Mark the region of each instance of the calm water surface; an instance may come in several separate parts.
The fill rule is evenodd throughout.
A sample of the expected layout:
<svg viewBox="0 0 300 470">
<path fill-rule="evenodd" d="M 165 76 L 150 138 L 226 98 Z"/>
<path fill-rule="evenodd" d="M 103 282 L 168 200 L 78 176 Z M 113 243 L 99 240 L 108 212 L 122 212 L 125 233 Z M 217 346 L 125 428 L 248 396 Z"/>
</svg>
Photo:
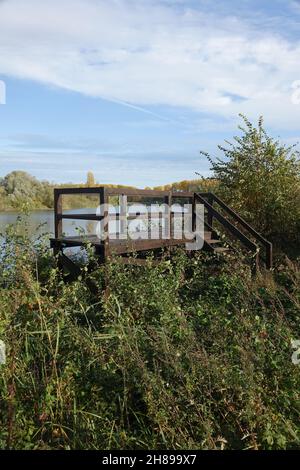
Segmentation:
<svg viewBox="0 0 300 470">
<path fill-rule="evenodd" d="M 49 234 L 50 236 L 54 236 L 54 211 L 50 210 L 38 210 L 30 213 L 27 218 L 29 233 L 32 239 L 36 239 L 40 235 L 45 234 Z M 83 229 L 87 233 L 95 234 L 97 222 L 92 221 L 70 220 L 63 220 L 63 230 L 68 235 L 72 236 L 78 233 L 78 229 Z M 3 234 L 8 225 L 15 223 L 19 214 L 13 211 L 11 212 L 0 212 L 0 233 Z M 85 213 L 90 212 L 86 209 L 78 209 L 74 210 L 65 211 L 65 213 Z"/>
<path fill-rule="evenodd" d="M 54 210 L 38 210 L 30 213 L 27 217 L 29 233 L 30 237 L 34 240 L 39 236 L 43 234 L 49 234 L 49 236 L 54 236 Z M 79 231 L 83 231 L 84 233 L 92 235 L 97 233 L 96 229 L 98 222 L 96 221 L 64 219 L 63 222 L 63 232 L 68 236 L 77 235 Z M 4 234 L 8 225 L 15 223 L 19 214 L 13 211 L 11 212 L 0 212 L 0 234 Z M 84 208 L 82 209 L 67 210 L 63 212 L 67 214 L 78 213 L 90 213 L 95 214 L 95 209 L 90 209 Z M 131 221 L 130 224 L 130 231 L 135 231 L 138 227 L 143 230 L 143 222 Z M 109 224 L 109 230 L 111 234 L 116 231 L 116 222 L 112 221 Z M 141 209 L 133 205 L 129 210 L 130 212 Z M 144 230 L 147 230 L 145 225 Z"/>
</svg>

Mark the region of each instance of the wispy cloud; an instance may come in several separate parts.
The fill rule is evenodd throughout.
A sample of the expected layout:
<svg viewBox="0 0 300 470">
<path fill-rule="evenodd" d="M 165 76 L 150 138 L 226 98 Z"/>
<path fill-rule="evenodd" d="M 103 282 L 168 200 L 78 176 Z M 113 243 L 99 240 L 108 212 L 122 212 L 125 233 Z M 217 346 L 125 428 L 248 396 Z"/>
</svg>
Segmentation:
<svg viewBox="0 0 300 470">
<path fill-rule="evenodd" d="M 277 27 L 272 30 L 272 15 L 255 14 L 247 18 L 228 11 L 220 15 L 212 9 L 208 11 L 206 2 L 173 2 L 153 0 L 48 0 L 28 0 L 24 2 L 11 0 L 0 4 L 0 73 L 21 78 L 27 78 L 92 96 L 100 97 L 140 111 L 162 120 L 170 120 L 163 115 L 150 110 L 153 105 L 177 106 L 230 119 L 241 111 L 252 117 L 263 113 L 271 124 L 285 128 L 297 128 L 300 115 L 300 108 L 290 103 L 291 83 L 300 77 L 300 41 L 297 35 L 289 39 Z M 299 22 L 298 2 L 294 1 L 289 6 L 295 14 L 290 21 Z M 277 26 L 278 15 L 274 14 L 274 21 Z"/>
</svg>

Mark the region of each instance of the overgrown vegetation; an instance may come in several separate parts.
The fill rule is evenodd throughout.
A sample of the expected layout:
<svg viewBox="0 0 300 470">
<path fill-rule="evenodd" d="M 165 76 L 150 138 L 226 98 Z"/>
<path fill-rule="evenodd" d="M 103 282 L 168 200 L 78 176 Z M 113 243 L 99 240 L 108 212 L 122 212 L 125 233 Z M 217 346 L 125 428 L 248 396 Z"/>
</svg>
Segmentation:
<svg viewBox="0 0 300 470">
<path fill-rule="evenodd" d="M 238 127 L 242 134 L 234 137 L 232 142 L 227 142 L 228 146 L 218 146 L 225 157 L 213 160 L 209 155 L 203 152 L 210 160 L 215 179 L 218 181 L 217 192 L 224 200 L 249 222 L 274 243 L 284 249 L 289 245 L 300 245 L 300 167 L 299 152 L 295 146 L 287 146 L 269 136 L 263 126 L 263 118 L 259 119 L 257 126 L 253 125 L 246 117 L 241 115 L 244 125 Z"/>
<path fill-rule="evenodd" d="M 299 263 L 287 263 L 278 267 L 273 276 L 264 274 L 253 279 L 244 263 L 233 258 L 218 260 L 203 253 L 191 259 L 183 251 L 158 266 L 150 264 L 145 267 L 126 267 L 116 262 L 88 274 L 84 265 L 78 282 L 66 283 L 43 244 L 32 246 L 25 236 L 15 235 L 15 229 L 10 229 L 2 258 L 0 278 L 0 337 L 7 345 L 7 364 L 0 366 L 0 447 L 18 449 L 96 449 L 125 448 L 272 449 L 300 447 L 299 414 L 300 367 L 291 362 L 291 340 L 300 338 L 300 314 Z M 104 277 L 109 286 L 109 292 L 103 295 Z"/>
<path fill-rule="evenodd" d="M 81 276 L 69 284 L 52 257 L 43 239 L 31 242 L 24 220 L 20 218 L 17 225 L 9 228 L 4 236 L 0 264 L 0 338 L 7 346 L 7 363 L 0 366 L 0 448 L 29 449 L 300 449 L 300 366 L 292 362 L 292 340 L 300 340 L 300 259 L 289 260 L 282 255 L 273 272 L 261 272 L 254 278 L 247 263 L 239 256 L 228 255 L 219 258 L 201 252 L 192 257 L 181 250 L 157 266 L 149 256 L 147 267 L 126 267 L 117 260 L 98 268 L 88 246 L 92 270 L 82 263 Z M 295 154 L 267 137 L 260 122 L 257 130 L 245 119 L 247 129 L 226 154 L 226 162 L 211 162 L 220 184 L 218 192 L 266 235 L 271 235 L 280 247 L 283 232 L 291 243 L 298 241 L 299 211 L 296 206 L 299 186 L 298 162 Z"/>
</svg>

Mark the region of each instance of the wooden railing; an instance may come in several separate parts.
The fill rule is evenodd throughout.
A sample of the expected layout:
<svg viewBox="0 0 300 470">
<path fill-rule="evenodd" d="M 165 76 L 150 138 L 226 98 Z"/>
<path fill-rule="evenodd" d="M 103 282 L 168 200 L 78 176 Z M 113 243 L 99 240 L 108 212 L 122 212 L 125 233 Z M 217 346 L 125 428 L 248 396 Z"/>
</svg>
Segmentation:
<svg viewBox="0 0 300 470">
<path fill-rule="evenodd" d="M 104 202 L 105 196 L 104 188 L 54 188 L 54 200 L 55 222 L 55 238 L 60 238 L 62 235 L 62 219 L 87 220 L 94 220 L 99 221 L 103 219 L 103 215 L 77 213 L 67 214 L 63 214 L 62 195 L 79 195 L 90 194 L 98 195 L 99 199 L 99 204 L 102 204 Z"/>
<path fill-rule="evenodd" d="M 179 191 L 178 192 L 154 190 L 148 190 L 129 188 L 113 188 L 99 187 L 77 188 L 54 188 L 55 232 L 55 238 L 62 238 L 62 220 L 66 219 L 83 220 L 100 221 L 104 219 L 108 221 L 108 213 L 99 214 L 83 213 L 63 213 L 62 195 L 96 195 L 99 199 L 99 205 L 105 204 L 109 204 L 109 197 L 114 196 L 119 196 L 119 200 L 120 212 L 113 213 L 113 216 L 120 219 L 121 223 L 124 218 L 130 219 L 134 218 L 138 215 L 143 218 L 142 214 L 135 213 L 134 216 L 127 212 L 127 197 L 148 198 L 162 198 L 162 202 L 168 205 L 169 209 L 165 218 L 167 225 L 171 228 L 173 218 L 177 216 L 172 210 L 173 198 L 188 198 L 189 202 L 193 202 L 194 193 Z M 149 217 L 155 218 L 162 217 L 161 213 L 148 212 L 150 213 L 145 215 L 145 219 Z M 107 222 L 103 229 L 107 233 L 106 240 L 109 240 L 108 227 Z"/>
<path fill-rule="evenodd" d="M 193 203 L 193 229 L 195 226 L 195 205 L 198 201 L 206 207 L 207 215 L 207 219 L 205 222 L 206 229 L 213 231 L 213 221 L 216 220 L 245 246 L 252 253 L 258 265 L 259 258 L 264 260 L 267 269 L 272 269 L 272 244 L 259 233 L 223 201 L 213 193 L 197 193 L 180 191 L 176 192 L 169 191 L 147 190 L 125 188 L 87 187 L 82 188 L 59 188 L 54 190 L 55 228 L 55 238 L 59 240 L 62 236 L 62 219 L 73 219 L 99 221 L 105 219 L 105 225 L 103 228 L 105 235 L 103 243 L 103 251 L 108 253 L 109 237 L 108 215 L 107 211 L 101 214 L 81 213 L 63 213 L 62 198 L 63 195 L 96 195 L 100 205 L 109 203 L 109 197 L 114 196 L 119 196 L 119 201 L 120 211 L 113 216 L 119 218 L 121 224 L 124 219 L 130 219 L 131 215 L 127 213 L 127 197 L 141 198 L 162 198 L 162 202 L 168 205 L 169 209 L 165 215 L 150 213 L 144 217 L 164 217 L 166 225 L 172 229 L 173 221 L 176 214 L 172 209 L 174 198 L 187 198 L 189 203 Z M 265 254 L 263 258 L 260 248 L 262 244 Z"/>
<path fill-rule="evenodd" d="M 237 238 L 251 251 L 256 254 L 257 261 L 261 258 L 264 262 L 267 269 L 272 269 L 272 244 L 259 233 L 247 222 L 223 201 L 213 193 L 195 193 L 195 198 L 204 205 L 207 211 L 207 222 L 213 229 L 213 220 L 215 219 Z M 238 224 L 254 238 L 256 242 L 263 245 L 265 253 L 264 258 L 261 254 L 259 245 L 255 243 L 247 236 L 235 225 L 222 214 L 214 207 L 214 203 L 218 205 L 224 211 Z"/>
</svg>

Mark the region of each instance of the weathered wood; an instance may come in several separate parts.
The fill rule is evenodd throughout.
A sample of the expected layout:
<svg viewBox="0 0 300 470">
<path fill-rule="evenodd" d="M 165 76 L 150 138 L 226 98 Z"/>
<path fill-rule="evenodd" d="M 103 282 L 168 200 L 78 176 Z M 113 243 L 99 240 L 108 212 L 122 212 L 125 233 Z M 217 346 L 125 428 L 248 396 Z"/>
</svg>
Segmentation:
<svg viewBox="0 0 300 470">
<path fill-rule="evenodd" d="M 197 196 L 201 203 L 208 209 L 209 213 L 234 235 L 249 249 L 253 252 L 257 251 L 257 246 L 245 235 L 234 225 L 215 209 L 199 194 L 197 194 Z"/>
<path fill-rule="evenodd" d="M 81 273 L 81 271 L 77 264 L 75 263 L 68 257 L 63 253 L 61 252 L 59 256 L 61 262 L 63 267 L 65 267 L 70 273 L 73 279 L 77 278 Z"/>
<path fill-rule="evenodd" d="M 172 209 L 171 211 L 172 205 L 172 194 L 170 191 L 169 194 L 164 198 L 164 202 L 167 208 L 167 212 L 168 211 L 165 218 L 165 227 L 164 232 L 165 238 L 172 238 Z"/>
<path fill-rule="evenodd" d="M 115 215 L 117 216 L 115 217 L 119 218 L 120 222 L 120 233 L 125 235 L 125 233 L 127 238 L 127 218 L 129 218 L 127 215 L 127 196 L 123 193 L 119 195 L 119 199 L 120 213 Z"/>
<path fill-rule="evenodd" d="M 127 215 L 127 219 L 130 220 L 134 219 L 137 217 L 141 220 L 146 220 L 149 218 L 154 219 L 158 219 L 162 216 L 162 212 L 154 212 L 148 211 L 144 213 L 138 212 L 138 211 L 135 213 L 128 213 Z M 110 217 L 112 220 L 116 220 L 121 219 L 121 213 L 117 212 L 116 213 L 112 213 L 111 212 Z M 168 214 L 173 214 L 171 215 L 175 218 L 181 218 L 183 213 L 179 212 L 175 212 L 170 210 L 169 212 L 168 210 Z M 168 216 L 164 217 L 167 218 Z"/>
<path fill-rule="evenodd" d="M 55 237 L 57 238 L 61 236 L 62 234 L 62 222 L 61 218 L 62 212 L 62 198 L 61 194 L 58 190 L 54 190 L 54 200 L 55 220 Z"/>
<path fill-rule="evenodd" d="M 209 226 L 213 227 L 213 213 L 210 211 L 208 211 L 207 218 L 207 222 Z M 208 197 L 208 201 L 211 206 L 213 207 L 213 204 L 214 200 L 212 196 L 210 194 Z"/>
<path fill-rule="evenodd" d="M 110 254 L 118 254 L 131 253 L 141 251 L 145 251 L 172 246 L 181 245 L 191 240 L 181 239 L 172 239 L 168 240 L 160 239 L 150 239 L 148 240 L 128 240 L 124 243 L 117 240 L 110 240 Z"/>
<path fill-rule="evenodd" d="M 108 216 L 109 218 L 108 205 L 109 203 L 108 192 L 106 188 L 102 187 L 100 191 L 100 204 L 104 206 L 103 213 L 103 217 L 104 221 L 103 226 L 103 252 L 104 260 L 108 257 L 109 253 L 109 221 Z"/>
<path fill-rule="evenodd" d="M 267 269 L 271 270 L 273 267 L 273 248 L 272 243 L 268 242 L 268 245 L 266 245 L 266 265 Z"/>
<path fill-rule="evenodd" d="M 153 190 L 138 189 L 134 189 L 112 188 L 105 188 L 107 192 L 108 195 L 116 195 L 123 194 L 128 196 L 149 197 L 164 197 L 169 195 L 169 191 Z M 191 192 L 179 191 L 175 191 L 171 193 L 175 197 L 180 197 L 178 198 L 185 197 L 193 197 L 193 193 Z"/>
<path fill-rule="evenodd" d="M 211 193 L 211 199 L 215 201 L 229 214 L 236 220 L 245 228 L 258 240 L 264 244 L 272 245 L 271 244 L 268 240 L 267 240 L 259 233 L 248 223 L 231 208 L 224 203 L 220 198 L 215 195 Z"/>
<path fill-rule="evenodd" d="M 58 192 L 58 193 L 66 195 L 67 194 L 71 194 L 69 195 L 75 194 L 79 195 L 80 194 L 93 194 L 97 195 L 101 191 L 102 187 L 77 187 L 65 187 L 63 188 L 56 188 L 53 190 Z"/>
<path fill-rule="evenodd" d="M 99 215 L 93 214 L 88 214 L 90 213 L 82 214 L 77 213 L 67 214 L 63 214 L 63 213 L 58 215 L 58 219 L 67 219 L 82 220 L 101 221 L 103 218 L 104 217 Z"/>
<path fill-rule="evenodd" d="M 176 191 L 165 191 L 99 187 L 87 188 L 58 188 L 54 190 L 55 226 L 55 236 L 50 242 L 55 254 L 61 253 L 65 247 L 73 247 L 84 246 L 89 243 L 93 246 L 100 263 L 105 262 L 111 254 L 124 255 L 129 255 L 134 252 L 143 252 L 185 244 L 191 240 L 186 239 L 182 233 L 177 231 L 174 225 L 174 219 L 179 218 L 183 221 L 184 213 L 175 211 L 171 208 L 173 202 L 181 198 L 187 199 L 192 205 L 192 228 L 194 233 L 196 228 L 196 205 L 198 200 L 206 209 L 207 217 L 205 221 L 204 246 L 214 252 L 219 253 L 226 253 L 230 247 L 220 246 L 221 240 L 212 226 L 214 218 L 242 243 L 255 257 L 254 264 L 257 268 L 260 254 L 257 245 L 226 217 L 215 208 L 216 204 L 245 229 L 259 242 L 263 245 L 266 251 L 266 267 L 270 269 L 272 265 L 272 244 L 262 236 L 231 208 L 226 205 L 223 201 L 212 193 L 196 193 Z M 85 213 L 63 214 L 62 199 L 63 194 L 94 194 L 99 196 L 99 205 L 106 204 L 101 214 L 95 213 Z M 98 235 L 90 235 L 67 237 L 62 236 L 62 219 L 94 220 L 102 223 L 102 233 Z M 109 231 L 109 220 L 115 220 L 119 226 L 119 232 L 116 227 L 117 234 L 124 231 L 127 225 L 127 221 L 137 217 L 141 220 L 148 220 L 148 232 L 139 232 L 140 238 L 135 239 L 129 238 L 113 238 Z M 166 203 L 167 210 L 163 213 L 159 210 L 155 212 L 148 211 L 144 214 L 140 212 L 128 214 L 127 197 L 148 198 L 162 198 L 162 202 Z M 120 212 L 109 214 L 109 196 L 119 195 Z M 149 228 L 152 220 L 158 221 L 159 225 L 157 233 L 158 238 L 154 239 L 149 238 Z M 66 261 L 64 253 L 61 258 L 71 270 L 74 263 Z M 140 264 L 145 261 L 139 259 Z M 162 226 L 164 222 L 164 231 Z"/>
<path fill-rule="evenodd" d="M 214 201 L 234 219 L 254 237 L 258 241 L 264 246 L 266 254 L 265 264 L 267 269 L 272 269 L 272 243 L 266 239 L 238 214 L 223 201 L 219 197 L 212 193 L 200 193 L 200 196 L 204 198 L 208 198 L 210 205 L 213 206 L 212 202 Z M 209 214 L 208 224 L 210 219 L 212 222 L 213 212 L 209 210 Z M 259 259 L 259 254 L 257 256 Z M 210 224 L 212 227 L 212 223 Z"/>
</svg>

